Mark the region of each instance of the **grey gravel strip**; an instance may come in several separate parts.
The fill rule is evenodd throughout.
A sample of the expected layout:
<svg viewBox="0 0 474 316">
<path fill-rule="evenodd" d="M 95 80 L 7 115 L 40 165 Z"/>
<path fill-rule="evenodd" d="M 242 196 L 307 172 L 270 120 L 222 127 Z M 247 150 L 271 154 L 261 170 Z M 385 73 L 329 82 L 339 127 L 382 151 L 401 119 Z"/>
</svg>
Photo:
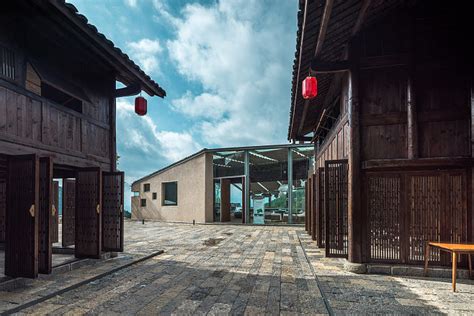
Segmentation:
<svg viewBox="0 0 474 316">
<path fill-rule="evenodd" d="M 305 257 L 308 264 L 309 265 L 314 277 L 315 277 L 316 283 L 323 299 L 323 301 L 327 310 L 329 315 L 333 316 L 335 314 L 326 296 L 321 287 L 320 282 L 312 264 L 311 263 L 308 257 L 304 246 L 303 245 L 299 235 L 300 234 L 296 234 L 298 238 L 299 243 L 303 251 Z"/>
</svg>

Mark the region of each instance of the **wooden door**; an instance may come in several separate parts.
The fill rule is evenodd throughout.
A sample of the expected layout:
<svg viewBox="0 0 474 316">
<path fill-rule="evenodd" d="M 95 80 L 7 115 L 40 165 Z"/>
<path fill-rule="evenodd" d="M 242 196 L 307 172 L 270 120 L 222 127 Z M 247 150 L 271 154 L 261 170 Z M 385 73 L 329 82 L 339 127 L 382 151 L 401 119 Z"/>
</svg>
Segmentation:
<svg viewBox="0 0 474 316">
<path fill-rule="evenodd" d="M 221 179 L 221 189 L 220 193 L 221 195 L 220 212 L 220 216 L 221 222 L 227 222 L 231 220 L 231 216 L 230 212 L 231 208 L 230 201 L 230 180 L 228 179 Z"/>
<path fill-rule="evenodd" d="M 57 243 L 59 239 L 59 230 L 58 232 L 59 224 L 59 217 L 58 213 L 59 209 L 59 182 L 57 181 L 53 181 L 53 185 L 52 196 L 53 197 L 52 204 L 52 222 L 50 231 L 51 235 L 51 242 L 53 243 Z"/>
<path fill-rule="evenodd" d="M 7 160 L 6 156 L 0 155 L 0 242 L 5 242 L 5 233 L 6 225 L 5 227 L 6 207 L 6 192 L 7 170 Z"/>
<path fill-rule="evenodd" d="M 102 240 L 101 229 L 101 191 L 102 187 L 101 182 L 102 178 L 100 168 L 91 168 L 87 169 L 82 169 L 76 173 L 76 187 L 75 208 L 76 212 L 75 217 L 75 256 L 79 258 L 99 258 L 101 253 Z"/>
<path fill-rule="evenodd" d="M 317 193 L 315 222 L 316 231 L 315 237 L 317 241 L 318 247 L 321 248 L 325 247 L 326 226 L 325 207 L 325 175 L 324 168 L 320 167 L 317 171 Z"/>
<path fill-rule="evenodd" d="M 102 176 L 102 242 L 103 250 L 108 251 L 123 251 L 124 216 L 123 212 L 124 194 L 124 172 L 104 172 Z"/>
<path fill-rule="evenodd" d="M 62 246 L 66 247 L 74 245 L 75 233 L 75 179 L 63 179 L 62 198 L 63 198 L 62 209 Z"/>
<path fill-rule="evenodd" d="M 8 160 L 6 215 L 6 236 L 5 259 L 5 275 L 13 277 L 24 277 L 35 278 L 38 274 L 38 222 L 37 210 L 39 203 L 39 161 L 36 155 L 26 155 L 22 156 L 10 156 Z"/>
<path fill-rule="evenodd" d="M 246 222 L 246 203 L 245 194 L 246 190 L 245 185 L 245 177 L 242 177 L 242 223 L 245 224 Z"/>
<path fill-rule="evenodd" d="M 317 190 L 317 179 L 316 174 L 312 174 L 311 177 L 312 181 L 311 194 L 311 211 L 310 209 L 311 215 L 311 219 L 310 223 L 311 229 L 311 236 L 312 240 L 316 241 L 316 204 L 317 200 L 316 195 L 318 191 Z"/>
<path fill-rule="evenodd" d="M 39 205 L 38 209 L 39 231 L 39 243 L 38 266 L 39 273 L 50 274 L 52 270 L 52 246 L 50 229 L 52 225 L 53 214 L 53 165 L 51 157 L 40 158 L 39 165 Z"/>
<path fill-rule="evenodd" d="M 325 200 L 326 240 L 326 257 L 347 257 L 348 253 L 348 168 L 348 164 L 347 160 L 334 160 L 325 162 Z"/>
</svg>

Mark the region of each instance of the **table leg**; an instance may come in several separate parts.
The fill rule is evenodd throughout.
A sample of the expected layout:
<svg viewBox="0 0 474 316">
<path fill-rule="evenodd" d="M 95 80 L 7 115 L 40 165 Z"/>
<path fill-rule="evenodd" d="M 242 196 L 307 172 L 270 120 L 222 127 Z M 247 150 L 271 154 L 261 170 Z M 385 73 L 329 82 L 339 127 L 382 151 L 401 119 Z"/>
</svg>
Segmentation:
<svg viewBox="0 0 474 316">
<path fill-rule="evenodd" d="M 472 260 L 471 255 L 472 254 L 468 253 L 468 258 L 469 272 L 469 276 L 472 280 Z"/>
<path fill-rule="evenodd" d="M 427 276 L 428 263 L 429 259 L 429 251 L 430 247 L 429 243 L 426 243 L 425 250 L 425 257 L 424 272 L 424 276 Z"/>
<path fill-rule="evenodd" d="M 457 256 L 456 252 L 452 252 L 452 284 L 453 292 L 457 291 L 456 290 L 456 278 L 457 260 Z"/>
</svg>

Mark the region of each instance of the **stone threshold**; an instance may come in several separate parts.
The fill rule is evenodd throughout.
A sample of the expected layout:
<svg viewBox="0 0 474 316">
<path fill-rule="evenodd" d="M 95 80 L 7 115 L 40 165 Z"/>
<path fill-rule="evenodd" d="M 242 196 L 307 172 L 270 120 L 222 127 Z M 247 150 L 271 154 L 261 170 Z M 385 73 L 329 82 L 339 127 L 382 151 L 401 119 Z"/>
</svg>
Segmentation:
<svg viewBox="0 0 474 316">
<path fill-rule="evenodd" d="M 38 277 L 40 279 L 44 276 L 48 276 L 71 271 L 82 267 L 87 265 L 98 259 L 87 259 L 73 258 L 66 262 L 53 266 L 51 274 L 39 274 Z M 11 291 L 15 289 L 27 286 L 27 285 L 31 279 L 18 277 L 19 278 L 13 278 L 6 276 L 0 279 L 0 291 Z M 100 259 L 105 260 L 116 257 L 119 255 L 115 252 L 105 252 L 101 254 Z"/>
<path fill-rule="evenodd" d="M 366 273 L 369 274 L 390 275 L 395 276 L 402 276 L 425 277 L 424 272 L 424 266 L 395 264 L 378 264 L 374 263 L 364 264 L 351 263 L 345 260 L 344 265 L 344 270 L 355 273 L 362 274 Z M 452 269 L 449 267 L 429 266 L 426 277 L 443 278 L 452 278 Z M 457 279 L 470 279 L 469 273 L 469 269 L 461 269 L 457 268 Z"/>
</svg>

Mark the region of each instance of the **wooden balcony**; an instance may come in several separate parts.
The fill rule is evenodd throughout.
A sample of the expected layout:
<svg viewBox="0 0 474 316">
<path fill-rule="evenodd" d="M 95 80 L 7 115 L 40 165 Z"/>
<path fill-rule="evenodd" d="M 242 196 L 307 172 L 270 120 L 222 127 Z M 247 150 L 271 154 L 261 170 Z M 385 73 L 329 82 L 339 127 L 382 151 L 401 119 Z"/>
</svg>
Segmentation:
<svg viewBox="0 0 474 316">
<path fill-rule="evenodd" d="M 99 121 L 90 115 L 80 113 L 55 103 L 7 81 L 0 79 L 0 153 L 15 155 L 33 153 L 53 156 L 55 163 L 84 167 L 89 166 L 101 166 L 105 168 L 110 166 L 110 127 L 108 122 Z"/>
</svg>

